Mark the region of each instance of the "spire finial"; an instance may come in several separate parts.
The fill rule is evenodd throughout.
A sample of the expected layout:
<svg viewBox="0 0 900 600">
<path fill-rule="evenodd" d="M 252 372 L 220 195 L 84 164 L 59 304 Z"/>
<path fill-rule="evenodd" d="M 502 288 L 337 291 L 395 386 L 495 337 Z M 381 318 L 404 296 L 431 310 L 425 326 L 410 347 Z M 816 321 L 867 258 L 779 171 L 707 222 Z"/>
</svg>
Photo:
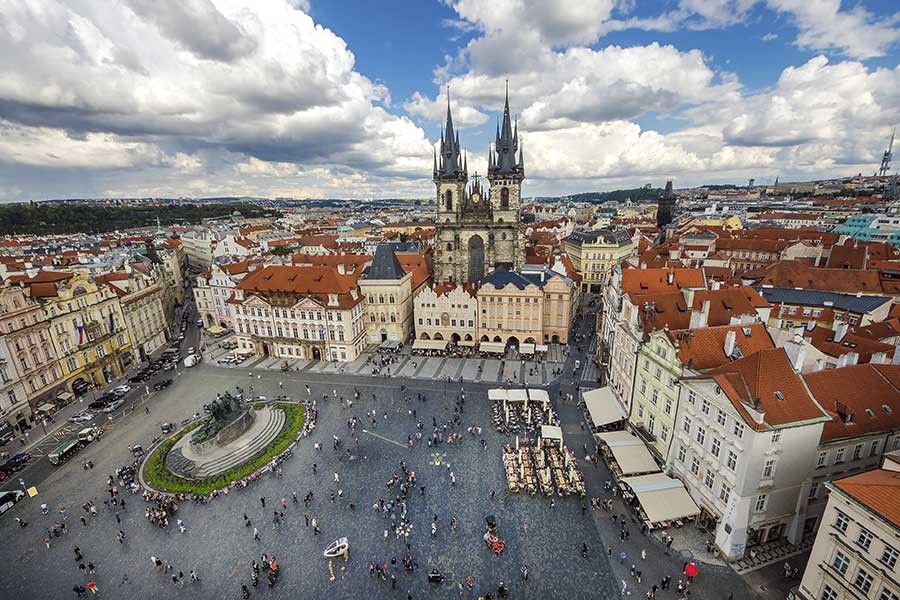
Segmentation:
<svg viewBox="0 0 900 600">
<path fill-rule="evenodd" d="M 509 82 L 508 77 L 505 81 L 505 89 L 506 87 L 505 94 L 505 105 L 508 109 L 509 101 Z"/>
</svg>

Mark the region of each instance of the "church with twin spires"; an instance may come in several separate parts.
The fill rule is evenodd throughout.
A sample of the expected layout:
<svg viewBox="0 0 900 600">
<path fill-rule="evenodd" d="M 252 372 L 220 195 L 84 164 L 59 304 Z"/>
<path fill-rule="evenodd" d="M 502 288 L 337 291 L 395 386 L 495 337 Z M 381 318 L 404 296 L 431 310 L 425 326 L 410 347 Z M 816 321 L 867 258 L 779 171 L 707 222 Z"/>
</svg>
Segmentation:
<svg viewBox="0 0 900 600">
<path fill-rule="evenodd" d="M 525 177 L 523 153 L 519 142 L 517 128 L 511 121 L 507 91 L 502 123 L 498 128 L 493 146 L 489 150 L 486 187 L 479 173 L 474 173 L 471 182 L 467 170 L 467 160 L 460 146 L 458 133 L 454 131 L 448 97 L 447 119 L 441 135 L 440 153 L 434 156 L 433 178 L 437 193 L 436 228 L 434 243 L 434 260 L 435 282 L 476 283 L 493 270 L 519 271 L 525 264 L 525 235 L 520 231 L 521 185 Z"/>
</svg>

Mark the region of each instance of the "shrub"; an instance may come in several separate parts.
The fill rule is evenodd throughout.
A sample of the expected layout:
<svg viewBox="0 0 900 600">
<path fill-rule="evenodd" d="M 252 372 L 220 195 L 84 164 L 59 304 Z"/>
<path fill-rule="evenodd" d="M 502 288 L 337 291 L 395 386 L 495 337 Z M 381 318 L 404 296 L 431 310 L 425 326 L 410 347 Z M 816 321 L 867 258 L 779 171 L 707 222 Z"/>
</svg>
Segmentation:
<svg viewBox="0 0 900 600">
<path fill-rule="evenodd" d="M 151 455 L 143 467 L 143 477 L 150 488 L 171 493 L 192 493 L 200 495 L 206 495 L 216 490 L 227 487 L 231 482 L 238 480 L 256 471 L 287 449 L 301 431 L 305 416 L 303 408 L 300 404 L 280 403 L 276 405 L 285 412 L 285 423 L 280 433 L 264 451 L 249 461 L 215 477 L 197 481 L 185 479 L 174 474 L 165 465 L 165 457 L 177 441 L 184 435 L 201 424 L 202 420 L 187 427 L 174 436 L 164 441 Z"/>
</svg>

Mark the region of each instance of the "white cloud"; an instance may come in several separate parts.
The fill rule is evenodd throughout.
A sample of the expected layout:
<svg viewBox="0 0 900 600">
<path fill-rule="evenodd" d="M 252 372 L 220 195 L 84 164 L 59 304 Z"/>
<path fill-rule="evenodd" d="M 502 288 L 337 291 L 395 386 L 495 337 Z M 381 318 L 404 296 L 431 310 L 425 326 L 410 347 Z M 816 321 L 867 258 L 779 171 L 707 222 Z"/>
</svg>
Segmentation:
<svg viewBox="0 0 900 600">
<path fill-rule="evenodd" d="M 866 10 L 862 5 L 857 5 L 849 10 L 841 11 L 841 0 L 766 0 L 772 9 L 790 14 L 799 29 L 795 42 L 798 47 L 821 51 L 830 50 L 839 51 L 853 58 L 864 59 L 881 56 L 900 41 L 900 30 L 897 26 L 900 21 L 900 12 L 889 18 L 880 18 Z"/>
<path fill-rule="evenodd" d="M 427 98 L 419 92 L 415 92 L 410 101 L 403 104 L 403 108 L 407 113 L 427 119 L 433 122 L 443 123 L 446 117 L 447 106 L 446 99 L 446 94 L 437 97 L 433 100 Z M 463 105 L 455 100 L 451 100 L 451 109 L 455 127 L 462 128 L 480 125 L 487 121 L 488 116 L 470 105 Z"/>
<path fill-rule="evenodd" d="M 767 42 L 776 40 L 779 36 L 775 33 L 774 32 L 770 32 L 766 34 L 760 39 L 764 42 Z"/>
</svg>

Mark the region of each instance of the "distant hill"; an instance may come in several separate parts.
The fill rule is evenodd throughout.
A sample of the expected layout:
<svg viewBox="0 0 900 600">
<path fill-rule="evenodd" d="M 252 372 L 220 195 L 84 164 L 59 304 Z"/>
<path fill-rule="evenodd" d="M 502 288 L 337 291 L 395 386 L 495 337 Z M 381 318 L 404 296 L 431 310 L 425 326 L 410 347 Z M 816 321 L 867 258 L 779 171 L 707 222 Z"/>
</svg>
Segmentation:
<svg viewBox="0 0 900 600">
<path fill-rule="evenodd" d="M 654 202 L 660 198 L 664 190 L 660 188 L 656 188 L 642 187 L 643 188 L 628 189 L 603 192 L 588 192 L 569 195 L 560 197 L 540 198 L 539 199 L 555 200 L 564 199 L 579 202 L 601 203 L 611 201 L 622 203 L 629 199 L 633 202 L 639 203 L 646 202 Z"/>
<path fill-rule="evenodd" d="M 212 204 L 174 204 L 161 206 L 151 205 L 131 205 L 117 206 L 90 204 L 60 204 L 43 202 L 26 204 L 0 204 L 0 234 L 37 234 L 100 233 L 118 230 L 156 226 L 157 216 L 163 225 L 191 223 L 200 223 L 203 219 L 227 216 L 237 209 L 243 218 L 261 217 L 270 214 L 281 215 L 277 211 L 248 203 Z"/>
</svg>

